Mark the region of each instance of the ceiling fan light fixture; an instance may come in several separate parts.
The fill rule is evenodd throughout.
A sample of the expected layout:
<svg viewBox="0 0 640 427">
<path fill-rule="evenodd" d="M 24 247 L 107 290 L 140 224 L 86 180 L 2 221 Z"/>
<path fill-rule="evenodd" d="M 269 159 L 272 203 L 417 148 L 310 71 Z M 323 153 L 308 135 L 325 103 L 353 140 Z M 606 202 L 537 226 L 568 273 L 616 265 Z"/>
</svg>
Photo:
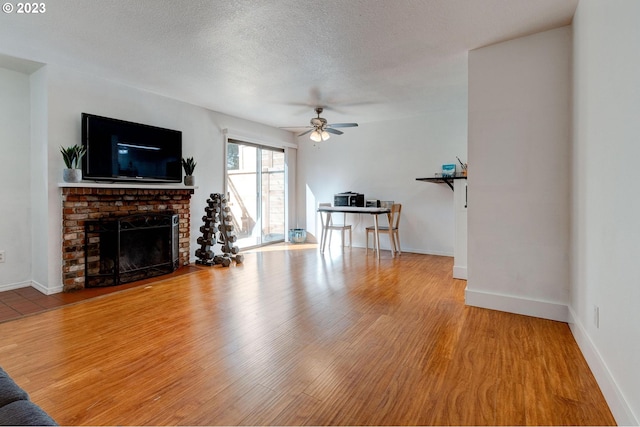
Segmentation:
<svg viewBox="0 0 640 427">
<path fill-rule="evenodd" d="M 315 142 L 320 142 L 328 140 L 330 138 L 330 134 L 324 130 L 320 129 L 315 129 L 310 135 L 310 139 Z"/>
<path fill-rule="evenodd" d="M 320 142 L 323 140 L 320 132 L 316 130 L 314 130 L 310 135 L 310 139 L 315 142 Z"/>
</svg>

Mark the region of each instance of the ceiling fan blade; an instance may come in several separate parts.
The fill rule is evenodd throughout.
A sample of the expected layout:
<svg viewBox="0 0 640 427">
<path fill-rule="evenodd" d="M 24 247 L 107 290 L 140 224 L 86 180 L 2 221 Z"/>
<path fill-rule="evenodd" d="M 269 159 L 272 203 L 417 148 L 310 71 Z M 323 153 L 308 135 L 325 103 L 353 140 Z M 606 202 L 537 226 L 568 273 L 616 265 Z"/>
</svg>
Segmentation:
<svg viewBox="0 0 640 427">
<path fill-rule="evenodd" d="M 338 135 L 342 135 L 344 133 L 341 131 L 330 128 L 325 128 L 325 130 L 326 132 Z"/>
<path fill-rule="evenodd" d="M 280 129 L 301 129 L 314 128 L 311 126 L 289 126 L 285 127 L 277 127 Z"/>
<path fill-rule="evenodd" d="M 311 128 L 313 129 L 310 129 L 298 135 L 298 137 L 303 136 L 312 132 L 315 129 Z"/>
<path fill-rule="evenodd" d="M 327 125 L 327 127 L 336 128 L 355 127 L 359 126 L 358 125 L 357 123 L 333 123 L 335 124 L 331 124 Z"/>
</svg>

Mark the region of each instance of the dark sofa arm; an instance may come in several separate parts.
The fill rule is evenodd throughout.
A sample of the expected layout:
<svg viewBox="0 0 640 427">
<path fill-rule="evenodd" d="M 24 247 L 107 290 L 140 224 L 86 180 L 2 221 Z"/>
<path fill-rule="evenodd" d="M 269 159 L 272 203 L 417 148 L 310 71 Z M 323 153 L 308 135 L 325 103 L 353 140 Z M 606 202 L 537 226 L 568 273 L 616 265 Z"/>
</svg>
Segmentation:
<svg viewBox="0 0 640 427">
<path fill-rule="evenodd" d="M 44 411 L 30 400 L 28 394 L 15 383 L 11 377 L 0 367 L 0 425 L 11 425 L 15 426 L 22 425 L 57 425 L 57 423 Z"/>
<path fill-rule="evenodd" d="M 54 426 L 58 424 L 45 412 L 38 406 L 29 400 L 19 400 L 8 404 L 0 408 L 0 425 L 7 426 Z"/>
</svg>

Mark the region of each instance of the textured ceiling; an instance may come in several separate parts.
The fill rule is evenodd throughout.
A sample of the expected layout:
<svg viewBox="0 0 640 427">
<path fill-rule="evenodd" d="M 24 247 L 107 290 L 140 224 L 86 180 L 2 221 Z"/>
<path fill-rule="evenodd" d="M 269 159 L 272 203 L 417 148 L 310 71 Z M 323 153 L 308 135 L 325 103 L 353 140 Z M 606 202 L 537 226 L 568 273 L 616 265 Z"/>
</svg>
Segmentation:
<svg viewBox="0 0 640 427">
<path fill-rule="evenodd" d="M 332 122 L 356 121 L 362 123 L 416 116 L 426 111 L 465 107 L 467 92 L 467 52 L 478 47 L 570 24 L 579 0 L 159 0 L 54 0 L 46 2 L 46 13 L 37 15 L 0 14 L 0 53 L 45 63 L 59 64 L 231 115 L 275 126 L 306 126 L 316 104 L 331 107 L 322 115 Z"/>
</svg>

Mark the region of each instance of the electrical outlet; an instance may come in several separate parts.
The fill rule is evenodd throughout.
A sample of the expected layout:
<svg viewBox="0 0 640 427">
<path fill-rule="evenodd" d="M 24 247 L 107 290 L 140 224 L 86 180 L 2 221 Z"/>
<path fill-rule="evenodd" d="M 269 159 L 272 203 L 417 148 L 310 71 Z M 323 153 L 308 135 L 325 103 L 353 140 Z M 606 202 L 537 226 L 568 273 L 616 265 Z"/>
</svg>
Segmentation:
<svg viewBox="0 0 640 427">
<path fill-rule="evenodd" d="M 594 324 L 596 328 L 599 328 L 599 306 L 595 305 L 594 306 Z"/>
<path fill-rule="evenodd" d="M 4 263 L 6 261 L 5 258 L 5 251 L 3 250 L 1 251 L 0 252 L 0 263 Z"/>
</svg>

